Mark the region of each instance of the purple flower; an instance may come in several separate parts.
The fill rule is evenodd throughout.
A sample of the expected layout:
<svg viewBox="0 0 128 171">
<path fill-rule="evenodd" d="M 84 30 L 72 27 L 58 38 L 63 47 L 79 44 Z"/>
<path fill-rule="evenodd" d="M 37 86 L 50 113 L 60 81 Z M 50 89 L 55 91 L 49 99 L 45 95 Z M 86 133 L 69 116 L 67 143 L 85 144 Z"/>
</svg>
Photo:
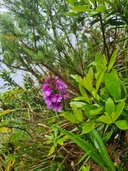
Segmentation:
<svg viewBox="0 0 128 171">
<path fill-rule="evenodd" d="M 61 102 L 62 99 L 62 95 L 58 94 L 54 94 L 52 98 L 52 101 L 56 103 Z"/>
<path fill-rule="evenodd" d="M 55 111 L 57 112 L 61 112 L 62 108 L 62 107 L 61 103 L 53 103 L 51 108 Z"/>
<path fill-rule="evenodd" d="M 49 86 L 48 84 L 44 84 L 42 88 L 42 89 L 44 93 L 44 95 L 43 93 L 44 97 L 46 97 L 50 95 L 51 95 L 52 91 L 52 90 Z"/>
<path fill-rule="evenodd" d="M 45 102 L 46 103 L 48 108 L 51 109 L 52 109 L 57 112 L 61 112 L 62 108 L 62 104 L 61 104 L 63 100 L 66 100 L 64 99 L 68 98 L 67 85 L 58 79 L 58 77 L 53 78 L 55 79 L 47 77 L 45 80 L 45 84 L 42 86 L 43 94 Z"/>
<path fill-rule="evenodd" d="M 56 83 L 56 88 L 59 90 L 63 90 L 67 88 L 67 85 L 62 82 L 63 81 L 57 80 Z"/>
</svg>

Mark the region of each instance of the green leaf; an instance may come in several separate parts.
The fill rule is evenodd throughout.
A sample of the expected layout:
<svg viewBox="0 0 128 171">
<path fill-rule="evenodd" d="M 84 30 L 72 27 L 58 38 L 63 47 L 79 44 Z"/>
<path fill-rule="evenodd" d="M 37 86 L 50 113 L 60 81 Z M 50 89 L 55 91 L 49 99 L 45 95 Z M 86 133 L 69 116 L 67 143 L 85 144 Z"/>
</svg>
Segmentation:
<svg viewBox="0 0 128 171">
<path fill-rule="evenodd" d="M 71 17 L 78 16 L 78 14 L 74 12 L 69 12 L 65 13 L 65 16 L 70 16 Z"/>
<path fill-rule="evenodd" d="M 79 123 L 79 122 L 72 113 L 68 112 L 62 112 L 62 114 L 61 115 L 67 119 L 72 123 Z"/>
<path fill-rule="evenodd" d="M 112 73 L 109 73 L 105 74 L 105 84 L 110 94 L 115 100 L 119 100 L 121 97 L 121 89 L 119 80 L 118 80 L 114 77 Z"/>
<path fill-rule="evenodd" d="M 60 128 L 60 132 L 61 131 L 64 133 L 73 141 L 85 152 L 88 152 L 93 151 L 90 153 L 90 157 L 97 163 L 102 167 L 105 168 L 104 166 L 105 164 L 103 160 L 101 158 L 93 145 L 89 143 L 85 140 L 84 141 L 81 137 L 70 132 Z"/>
<path fill-rule="evenodd" d="M 103 5 L 101 5 L 97 7 L 96 10 L 98 12 L 106 12 L 106 7 Z"/>
<path fill-rule="evenodd" d="M 66 135 L 61 138 L 57 140 L 57 144 L 62 145 L 64 145 L 64 140 L 65 142 L 68 138 Z"/>
<path fill-rule="evenodd" d="M 83 166 L 81 171 L 90 171 L 90 165 L 86 165 L 88 166 Z"/>
<path fill-rule="evenodd" d="M 72 5 L 76 4 L 75 3 L 75 0 L 67 0 L 68 3 Z"/>
<path fill-rule="evenodd" d="M 89 1 L 90 0 L 84 0 L 86 4 L 87 3 L 89 5 L 91 5 Z"/>
<path fill-rule="evenodd" d="M 123 101 L 117 105 L 117 109 L 115 114 L 114 112 L 112 115 L 112 118 L 113 122 L 122 114 L 125 104 L 125 102 Z"/>
<path fill-rule="evenodd" d="M 103 111 L 103 107 L 99 107 L 99 108 L 91 110 L 89 114 L 92 115 L 98 115 L 102 113 Z"/>
<path fill-rule="evenodd" d="M 80 76 L 76 75 L 71 75 L 71 76 L 76 82 L 81 83 L 82 79 Z"/>
<path fill-rule="evenodd" d="M 83 118 L 84 120 L 83 115 L 83 114 L 81 109 L 77 109 L 73 110 L 75 118 L 80 122 L 83 122 Z"/>
<path fill-rule="evenodd" d="M 124 130 L 128 130 L 128 122 L 125 120 L 119 120 L 115 122 L 115 124 L 119 129 Z"/>
<path fill-rule="evenodd" d="M 8 109 L 6 110 L 5 110 L 1 112 L 0 111 L 0 116 L 3 116 L 10 113 L 16 111 L 14 109 L 10 110 L 12 109 Z"/>
<path fill-rule="evenodd" d="M 48 157 L 53 154 L 55 150 L 55 146 L 53 145 L 50 149 L 50 150 L 47 156 Z"/>
<path fill-rule="evenodd" d="M 106 143 L 110 138 L 113 134 L 114 133 L 114 129 L 111 129 L 110 131 L 106 133 L 103 137 L 103 142 Z"/>
<path fill-rule="evenodd" d="M 106 66 L 103 70 L 97 73 L 96 84 L 96 89 L 97 93 L 101 84 L 104 79 L 105 73 L 107 69 Z"/>
<path fill-rule="evenodd" d="M 75 101 L 84 101 L 90 103 L 91 103 L 91 98 L 83 96 L 79 96 L 77 97 L 76 97 L 72 100 Z"/>
<path fill-rule="evenodd" d="M 105 111 L 105 115 L 100 116 L 99 119 L 100 121 L 108 124 L 114 123 L 113 122 L 110 115 L 106 112 Z"/>
<path fill-rule="evenodd" d="M 88 101 L 86 102 L 90 103 L 90 100 L 84 87 L 80 84 L 79 85 L 79 89 L 81 94 L 86 100 L 84 101 Z"/>
<path fill-rule="evenodd" d="M 88 133 L 92 130 L 94 129 L 95 125 L 94 121 L 92 121 L 88 122 L 82 123 L 82 134 L 84 134 Z"/>
<path fill-rule="evenodd" d="M 105 111 L 110 115 L 113 113 L 111 112 L 115 112 L 115 105 L 113 99 L 109 98 L 108 98 L 105 103 Z"/>
<path fill-rule="evenodd" d="M 81 102 L 70 102 L 70 106 L 72 107 L 81 108 L 87 105 L 85 104 L 87 103 Z"/>
<path fill-rule="evenodd" d="M 89 9 L 88 6 L 82 5 L 84 6 L 77 6 L 73 8 L 72 7 L 72 11 L 82 12 L 86 12 L 91 11 L 90 7 Z"/>
<path fill-rule="evenodd" d="M 108 72 L 111 70 L 115 62 L 117 56 L 118 50 L 117 48 L 113 53 L 110 59 L 110 61 L 108 65 Z"/>
<path fill-rule="evenodd" d="M 92 93 L 93 85 L 92 86 L 92 81 L 93 81 L 90 75 L 88 73 L 87 76 L 83 78 L 83 87 L 84 87 L 91 93 Z"/>
<path fill-rule="evenodd" d="M 85 153 L 81 158 L 76 165 L 80 164 L 84 159 L 85 161 L 85 158 L 93 151 L 89 151 Z"/>
<path fill-rule="evenodd" d="M 87 15 L 91 17 L 92 17 L 100 13 L 96 11 L 92 11 Z M 91 22 L 91 26 L 92 25 L 98 22 L 99 20 L 100 19 L 96 19 L 95 22 L 93 22 L 94 20 Z"/>
<path fill-rule="evenodd" d="M 106 150 L 105 146 L 101 137 L 97 131 L 98 130 L 93 129 L 92 131 L 87 134 L 89 138 L 94 144 L 96 149 L 98 149 L 99 152 L 102 159 L 106 164 L 107 168 L 110 168 L 108 169 L 107 170 L 115 171 L 115 169 L 112 160 L 111 162 L 111 158 L 109 156 L 107 151 Z"/>
</svg>

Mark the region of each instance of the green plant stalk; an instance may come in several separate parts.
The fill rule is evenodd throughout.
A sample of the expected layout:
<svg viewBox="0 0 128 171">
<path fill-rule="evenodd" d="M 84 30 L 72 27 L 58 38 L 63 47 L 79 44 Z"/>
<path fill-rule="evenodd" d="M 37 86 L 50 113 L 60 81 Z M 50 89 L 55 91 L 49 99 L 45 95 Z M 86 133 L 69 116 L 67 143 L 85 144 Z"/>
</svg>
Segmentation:
<svg viewBox="0 0 128 171">
<path fill-rule="evenodd" d="M 81 137 L 70 132 L 63 129 L 59 128 L 61 132 L 62 131 L 64 133 L 73 141 L 85 152 L 88 153 L 90 150 L 90 153 L 89 154 L 92 159 L 97 163 L 106 171 L 110 171 L 110 170 L 107 169 L 106 166 L 110 168 L 109 169 L 111 168 L 111 171 L 112 171 L 116 171 L 115 170 L 109 157 L 109 156 L 104 159 L 108 158 L 107 159 L 108 162 L 109 160 L 109 166 L 106 162 L 101 156 L 99 153 L 98 149 L 96 149 L 94 145 L 90 143 L 89 143 L 81 138 Z M 102 144 L 101 141 L 100 144 Z"/>
</svg>

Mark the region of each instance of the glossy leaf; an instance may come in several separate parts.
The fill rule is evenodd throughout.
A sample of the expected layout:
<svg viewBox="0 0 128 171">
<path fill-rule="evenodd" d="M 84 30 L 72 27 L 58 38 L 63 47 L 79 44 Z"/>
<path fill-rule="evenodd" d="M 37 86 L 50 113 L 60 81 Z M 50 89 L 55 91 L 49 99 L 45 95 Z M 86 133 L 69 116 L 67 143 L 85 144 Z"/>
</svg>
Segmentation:
<svg viewBox="0 0 128 171">
<path fill-rule="evenodd" d="M 98 115 L 102 113 L 103 111 L 103 107 L 102 106 L 96 109 L 94 109 L 90 111 L 90 115 Z"/>
<path fill-rule="evenodd" d="M 103 80 L 105 75 L 106 70 L 106 66 L 103 70 L 97 73 L 96 84 L 96 90 L 98 93 L 98 91 Z"/>
<path fill-rule="evenodd" d="M 99 119 L 100 121 L 105 123 L 109 124 L 113 123 L 111 116 L 106 112 L 105 111 L 105 115 L 100 116 Z"/>
<path fill-rule="evenodd" d="M 76 119 L 80 122 L 83 122 L 84 117 L 83 119 L 83 114 L 81 109 L 75 109 L 77 110 L 72 110 L 74 111 L 74 115 Z"/>
<path fill-rule="evenodd" d="M 105 12 L 106 11 L 106 7 L 103 5 L 101 5 L 97 7 L 96 10 L 98 12 Z"/>
<path fill-rule="evenodd" d="M 86 100 L 84 101 L 87 101 L 89 104 L 90 100 L 84 87 L 80 84 L 79 85 L 79 89 L 81 94 Z"/>
<path fill-rule="evenodd" d="M 112 118 L 113 122 L 122 114 L 125 104 L 125 102 L 123 101 L 117 105 L 117 109 L 115 113 L 112 114 Z"/>
<path fill-rule="evenodd" d="M 128 122 L 125 120 L 119 120 L 115 122 L 115 124 L 119 129 L 124 130 L 128 130 Z"/>
<path fill-rule="evenodd" d="M 105 103 L 105 111 L 109 114 L 111 115 L 112 112 L 115 112 L 115 106 L 114 102 L 112 98 L 108 98 Z"/>
<path fill-rule="evenodd" d="M 80 83 L 82 80 L 82 78 L 80 76 L 76 75 L 71 75 L 71 76 L 76 82 Z"/>
<path fill-rule="evenodd" d="M 88 133 L 94 129 L 95 125 L 94 121 L 92 121 L 88 122 L 82 123 L 82 134 L 84 134 Z"/>
<path fill-rule="evenodd" d="M 92 92 L 93 87 L 92 83 L 93 79 L 92 81 L 91 75 L 87 74 L 86 77 L 83 78 L 83 85 L 91 94 Z"/>
<path fill-rule="evenodd" d="M 108 67 L 108 72 L 111 70 L 115 62 L 117 56 L 118 50 L 116 49 L 113 53 L 110 59 L 110 61 Z"/>
<path fill-rule="evenodd" d="M 110 94 L 115 100 L 119 100 L 121 97 L 121 91 L 119 79 L 118 81 L 111 73 L 107 73 L 105 76 L 105 84 Z"/>
<path fill-rule="evenodd" d="M 76 97 L 72 100 L 75 101 L 84 101 L 90 103 L 91 103 L 91 98 L 83 96 L 79 96 L 77 97 Z"/>
<path fill-rule="evenodd" d="M 68 3 L 72 5 L 74 5 L 75 1 L 76 0 L 67 0 Z"/>
<path fill-rule="evenodd" d="M 69 12 L 65 13 L 65 16 L 70 16 L 71 17 L 78 16 L 78 14 L 74 12 Z"/>
<path fill-rule="evenodd" d="M 69 112 L 63 112 L 62 115 L 64 117 L 70 121 L 72 123 L 79 123 L 79 121 L 75 118 L 73 114 Z"/>
<path fill-rule="evenodd" d="M 82 5 L 84 6 L 77 6 L 73 8 L 72 7 L 72 11 L 82 12 L 86 12 L 91 11 L 90 7 L 89 9 L 88 6 Z"/>
<path fill-rule="evenodd" d="M 87 104 L 83 102 L 70 102 L 70 106 L 72 107 L 81 108 Z"/>
</svg>

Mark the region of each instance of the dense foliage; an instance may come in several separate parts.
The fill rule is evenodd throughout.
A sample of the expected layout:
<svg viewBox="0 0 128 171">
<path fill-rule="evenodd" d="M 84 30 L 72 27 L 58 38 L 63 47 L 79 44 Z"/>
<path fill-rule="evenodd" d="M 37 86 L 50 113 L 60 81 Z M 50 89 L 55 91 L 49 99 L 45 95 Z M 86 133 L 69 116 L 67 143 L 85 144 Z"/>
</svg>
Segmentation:
<svg viewBox="0 0 128 171">
<path fill-rule="evenodd" d="M 58 171 L 97 171 L 101 170 L 112 171 L 124 171 L 128 169 L 127 161 L 128 153 L 128 96 L 127 98 L 128 86 L 127 62 L 128 54 L 128 1 L 126 0 L 36 0 L 3 0 L 0 4 L 0 6 L 6 8 L 5 12 L 0 14 L 0 37 L 1 51 L 0 62 L 8 67 L 9 71 L 3 70 L 0 75 L 8 89 L 6 92 L 0 92 L 0 169 L 3 171 L 41 171 L 45 170 Z M 23 87 L 17 84 L 10 76 L 11 72 L 17 72 L 19 70 L 27 72 L 23 77 Z M 34 81 L 30 76 L 34 76 Z"/>
</svg>

